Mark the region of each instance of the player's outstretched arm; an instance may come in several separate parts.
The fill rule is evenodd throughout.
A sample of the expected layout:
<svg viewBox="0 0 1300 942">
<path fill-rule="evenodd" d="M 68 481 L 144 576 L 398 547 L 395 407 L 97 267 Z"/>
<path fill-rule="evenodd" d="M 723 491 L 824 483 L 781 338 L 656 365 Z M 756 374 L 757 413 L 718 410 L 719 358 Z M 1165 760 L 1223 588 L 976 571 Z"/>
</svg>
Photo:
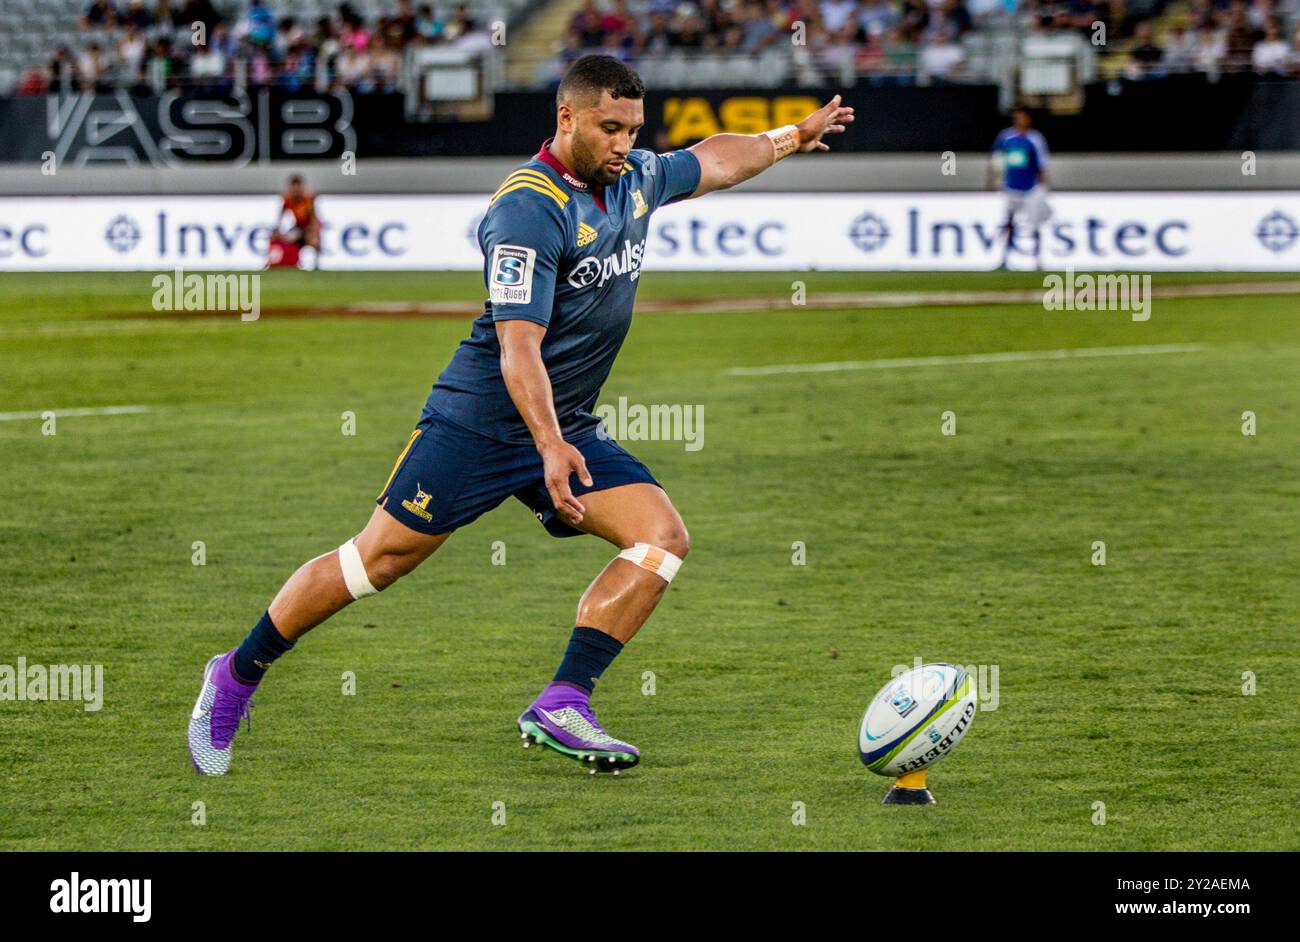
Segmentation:
<svg viewBox="0 0 1300 942">
<path fill-rule="evenodd" d="M 690 198 L 735 186 L 755 176 L 789 154 L 831 149 L 822 139 L 827 134 L 844 133 L 846 125 L 854 121 L 854 108 L 841 105 L 841 96 L 837 94 L 823 107 L 798 123 L 755 135 L 716 134 L 689 148 L 699 161 L 701 170 L 700 181 Z"/>
</svg>

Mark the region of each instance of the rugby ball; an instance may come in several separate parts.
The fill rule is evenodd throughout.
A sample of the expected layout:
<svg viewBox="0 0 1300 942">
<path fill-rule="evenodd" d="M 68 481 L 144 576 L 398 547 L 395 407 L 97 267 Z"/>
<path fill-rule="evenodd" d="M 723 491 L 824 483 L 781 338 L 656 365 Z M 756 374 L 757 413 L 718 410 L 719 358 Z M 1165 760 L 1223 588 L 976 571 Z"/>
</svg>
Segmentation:
<svg viewBox="0 0 1300 942">
<path fill-rule="evenodd" d="M 973 679 L 965 668 L 945 663 L 934 663 L 921 666 L 898 675 L 877 693 L 866 710 L 860 727 L 858 744 L 861 760 L 871 771 L 884 776 L 896 777 L 928 768 L 948 754 L 968 731 L 976 712 L 977 690 Z"/>
</svg>

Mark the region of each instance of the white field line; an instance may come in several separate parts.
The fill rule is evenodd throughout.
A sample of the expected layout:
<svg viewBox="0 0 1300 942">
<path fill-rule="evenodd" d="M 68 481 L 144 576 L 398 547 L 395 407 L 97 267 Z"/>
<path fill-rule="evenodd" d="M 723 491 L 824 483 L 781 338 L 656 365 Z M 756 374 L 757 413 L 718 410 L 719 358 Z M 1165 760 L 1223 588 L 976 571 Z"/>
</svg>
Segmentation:
<svg viewBox="0 0 1300 942">
<path fill-rule="evenodd" d="M 197 329 L 228 329 L 228 325 L 243 323 L 225 318 L 206 318 L 192 320 L 170 319 L 134 319 L 55 322 L 44 324 L 18 325 L 0 327 L 0 338 L 11 337 L 65 336 L 90 336 L 147 331 L 166 331 L 176 329 L 192 330 Z"/>
<path fill-rule="evenodd" d="M 894 358 L 859 361 L 826 362 L 806 364 L 784 364 L 755 367 L 738 367 L 723 371 L 723 375 L 736 376 L 756 376 L 795 373 L 807 373 L 995 363 L 1058 360 L 1062 359 L 1149 355 L 1195 352 L 1206 349 L 1206 344 L 1174 344 L 1062 349 L 1038 351 L 1014 351 L 958 355 Z"/>
<path fill-rule="evenodd" d="M 141 414 L 151 412 L 150 407 L 139 405 L 130 405 L 126 406 L 90 407 L 37 411 L 0 413 L 0 421 L 17 421 L 39 419 L 43 419 L 47 412 L 53 412 L 56 418 L 92 416 L 100 416 L 134 414 Z"/>
</svg>

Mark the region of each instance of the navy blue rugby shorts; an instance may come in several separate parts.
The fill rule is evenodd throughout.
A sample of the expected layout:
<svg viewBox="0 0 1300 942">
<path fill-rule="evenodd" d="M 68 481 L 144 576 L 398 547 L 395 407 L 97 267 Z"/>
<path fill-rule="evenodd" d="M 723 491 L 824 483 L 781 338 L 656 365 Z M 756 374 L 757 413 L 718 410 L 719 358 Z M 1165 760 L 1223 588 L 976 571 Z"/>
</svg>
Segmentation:
<svg viewBox="0 0 1300 942">
<path fill-rule="evenodd" d="M 534 446 L 504 443 L 465 428 L 434 412 L 417 425 L 396 463 L 376 503 L 399 522 L 415 530 L 432 535 L 447 533 L 465 526 L 513 496 L 528 506 L 552 536 L 564 537 L 582 534 L 558 517 L 544 482 L 542 460 Z M 659 484 L 647 467 L 616 442 L 593 433 L 570 443 L 582 453 L 594 485 L 587 487 L 572 474 L 569 485 L 575 496 L 634 483 Z"/>
</svg>

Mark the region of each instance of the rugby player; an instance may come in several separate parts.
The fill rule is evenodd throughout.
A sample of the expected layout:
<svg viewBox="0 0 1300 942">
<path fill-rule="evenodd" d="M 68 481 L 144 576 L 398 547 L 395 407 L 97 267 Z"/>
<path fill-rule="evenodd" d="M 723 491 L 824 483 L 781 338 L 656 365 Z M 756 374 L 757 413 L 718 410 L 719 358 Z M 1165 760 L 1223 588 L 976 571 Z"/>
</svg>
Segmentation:
<svg viewBox="0 0 1300 942">
<path fill-rule="evenodd" d="M 287 581 L 240 646 L 209 660 L 189 726 L 189 749 L 195 767 L 203 774 L 224 774 L 230 766 L 233 738 L 267 669 L 306 632 L 349 604 L 386 588 L 434 553 L 452 533 L 513 496 L 525 503 L 553 537 L 593 534 L 619 550 L 580 597 L 573 632 L 553 679 L 517 719 L 525 744 L 539 743 L 600 771 L 616 772 L 639 762 L 639 749 L 604 732 L 589 702 L 597 680 L 651 614 L 688 553 L 688 533 L 677 510 L 648 468 L 609 437 L 592 411 L 630 325 L 651 214 L 665 204 L 736 186 L 791 154 L 830 150 L 823 136 L 843 132 L 855 116 L 839 95 L 799 123 L 752 135 L 719 133 L 687 149 L 661 154 L 632 147 L 644 120 L 644 87 L 637 74 L 613 57 L 590 55 L 576 60 L 557 88 L 557 131 L 528 162 L 507 176 L 495 192 L 477 234 L 484 257 L 485 308 L 431 390 L 419 421 L 384 485 L 366 528 L 337 549 L 305 563 Z"/>
<path fill-rule="evenodd" d="M 1041 241 L 1038 230 L 1051 215 L 1051 209 L 1047 201 L 1047 172 L 1049 156 L 1046 140 L 1041 133 L 1032 127 L 1032 118 L 1027 108 L 1017 107 L 1012 110 L 1012 125 L 999 133 L 992 148 L 992 158 L 988 164 L 987 183 L 992 188 L 998 162 L 1002 165 L 1002 189 L 1006 199 L 1006 217 L 1002 232 L 1005 238 L 1000 268 L 1006 269 L 1018 219 L 1026 224 L 1033 233 L 1033 253 L 1036 268 L 1041 268 Z"/>
<path fill-rule="evenodd" d="M 306 187 L 302 177 L 296 174 L 290 177 L 282 199 L 281 226 L 276 235 L 285 241 L 300 248 L 309 247 L 313 250 L 311 267 L 319 269 L 320 243 L 320 222 L 315 210 L 315 197 Z M 293 224 L 288 228 L 284 227 L 289 218 Z"/>
</svg>

